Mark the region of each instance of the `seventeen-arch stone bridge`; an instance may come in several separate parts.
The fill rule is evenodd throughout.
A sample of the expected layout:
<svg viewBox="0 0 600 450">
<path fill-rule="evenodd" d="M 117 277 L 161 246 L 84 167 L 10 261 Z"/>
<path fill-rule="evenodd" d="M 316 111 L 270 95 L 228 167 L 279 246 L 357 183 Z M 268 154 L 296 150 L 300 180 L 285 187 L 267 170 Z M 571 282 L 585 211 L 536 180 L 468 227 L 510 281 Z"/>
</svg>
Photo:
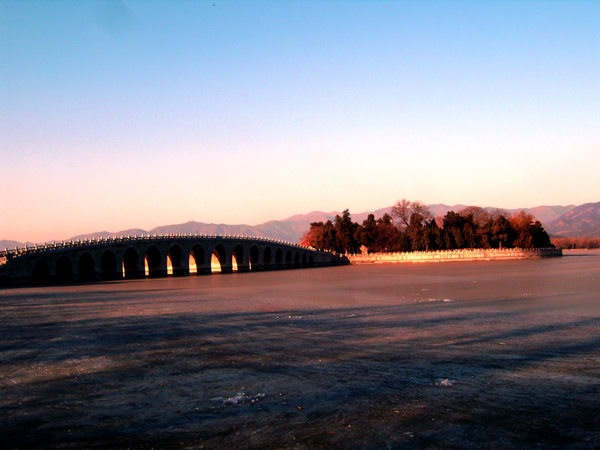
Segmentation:
<svg viewBox="0 0 600 450">
<path fill-rule="evenodd" d="M 181 235 L 155 236 L 114 237 L 46 244 L 0 252 L 6 263 L 0 266 L 0 284 L 21 284 L 25 283 L 44 284 L 142 278 L 147 277 L 184 276 L 194 274 L 209 274 L 216 271 L 226 273 L 327 266 L 347 263 L 343 257 L 299 245 L 271 239 L 239 236 L 195 235 Z"/>
</svg>

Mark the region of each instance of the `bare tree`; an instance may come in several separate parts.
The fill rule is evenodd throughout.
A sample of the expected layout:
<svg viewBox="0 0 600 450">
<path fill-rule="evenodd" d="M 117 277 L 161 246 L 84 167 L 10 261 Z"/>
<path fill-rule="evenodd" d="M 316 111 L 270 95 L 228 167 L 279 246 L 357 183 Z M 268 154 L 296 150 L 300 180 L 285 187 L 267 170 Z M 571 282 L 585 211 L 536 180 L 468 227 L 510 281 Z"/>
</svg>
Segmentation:
<svg viewBox="0 0 600 450">
<path fill-rule="evenodd" d="M 412 202 L 406 199 L 403 199 L 396 202 L 391 211 L 392 217 L 400 223 L 400 225 L 408 226 L 410 221 L 411 214 L 412 214 L 411 210 Z"/>
<path fill-rule="evenodd" d="M 492 219 L 495 220 L 501 216 L 508 218 L 511 216 L 509 212 L 507 210 L 499 208 L 494 208 L 490 213 Z"/>
<path fill-rule="evenodd" d="M 463 217 L 467 218 L 471 217 L 474 224 L 475 224 L 481 227 L 489 220 L 492 216 L 486 209 L 478 206 L 469 206 L 459 211 L 459 215 Z"/>
<path fill-rule="evenodd" d="M 408 227 L 410 223 L 410 220 L 413 214 L 418 214 L 422 217 L 423 221 L 431 219 L 433 217 L 427 206 L 423 202 L 417 201 L 412 202 L 406 199 L 403 199 L 396 202 L 391 211 L 392 217 L 398 222 L 401 227 Z"/>
<path fill-rule="evenodd" d="M 412 203 L 412 213 L 420 214 L 422 216 L 423 220 L 423 221 L 428 220 L 433 218 L 433 217 L 427 206 L 423 202 L 419 201 L 415 201 L 413 202 Z"/>
</svg>

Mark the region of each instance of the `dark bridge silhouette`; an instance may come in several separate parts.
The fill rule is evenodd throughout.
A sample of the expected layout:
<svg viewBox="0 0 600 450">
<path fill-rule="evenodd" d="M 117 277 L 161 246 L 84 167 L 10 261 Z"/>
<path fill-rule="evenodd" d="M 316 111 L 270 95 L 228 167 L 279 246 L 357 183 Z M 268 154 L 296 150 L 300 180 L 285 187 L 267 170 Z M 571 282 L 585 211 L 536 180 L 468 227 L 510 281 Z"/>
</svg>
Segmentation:
<svg viewBox="0 0 600 450">
<path fill-rule="evenodd" d="M 240 236 L 194 235 L 182 235 L 156 236 L 113 237 L 46 244 L 0 252 L 0 256 L 5 262 L 0 268 L 0 284 L 45 284 L 173 276 L 185 276 L 195 274 L 225 273 L 330 266 L 344 263 L 346 259 L 328 252 L 323 252 L 296 244 L 270 239 Z"/>
</svg>

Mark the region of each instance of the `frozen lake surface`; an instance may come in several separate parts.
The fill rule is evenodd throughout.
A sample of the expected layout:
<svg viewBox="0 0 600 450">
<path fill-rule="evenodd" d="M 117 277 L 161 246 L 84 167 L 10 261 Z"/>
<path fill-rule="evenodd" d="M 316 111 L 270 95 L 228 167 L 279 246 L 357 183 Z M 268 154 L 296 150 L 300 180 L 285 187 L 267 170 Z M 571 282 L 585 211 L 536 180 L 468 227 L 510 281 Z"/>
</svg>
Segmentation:
<svg viewBox="0 0 600 450">
<path fill-rule="evenodd" d="M 0 436 L 6 448 L 176 449 L 181 448 L 449 448 L 592 449 L 600 446 L 600 251 L 582 251 L 551 259 L 358 266 L 146 280 L 84 285 L 0 290 Z"/>
</svg>

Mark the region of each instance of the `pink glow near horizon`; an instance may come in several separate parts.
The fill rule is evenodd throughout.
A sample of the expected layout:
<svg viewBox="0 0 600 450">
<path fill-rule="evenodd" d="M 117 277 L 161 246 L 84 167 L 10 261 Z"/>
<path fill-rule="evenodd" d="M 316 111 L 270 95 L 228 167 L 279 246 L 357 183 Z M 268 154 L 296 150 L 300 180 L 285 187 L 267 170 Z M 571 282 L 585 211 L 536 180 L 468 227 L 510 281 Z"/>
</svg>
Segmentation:
<svg viewBox="0 0 600 450">
<path fill-rule="evenodd" d="M 132 2 L 0 2 L 1 107 L 0 112 L 0 239 L 37 242 L 68 239 L 79 234 L 161 226 L 191 221 L 254 225 L 316 210 L 362 212 L 389 206 L 401 198 L 452 205 L 462 204 L 508 208 L 577 204 L 600 201 L 600 137 L 596 121 L 600 114 L 600 59 L 599 2 L 421 3 L 224 2 L 216 7 L 204 3 Z"/>
</svg>

